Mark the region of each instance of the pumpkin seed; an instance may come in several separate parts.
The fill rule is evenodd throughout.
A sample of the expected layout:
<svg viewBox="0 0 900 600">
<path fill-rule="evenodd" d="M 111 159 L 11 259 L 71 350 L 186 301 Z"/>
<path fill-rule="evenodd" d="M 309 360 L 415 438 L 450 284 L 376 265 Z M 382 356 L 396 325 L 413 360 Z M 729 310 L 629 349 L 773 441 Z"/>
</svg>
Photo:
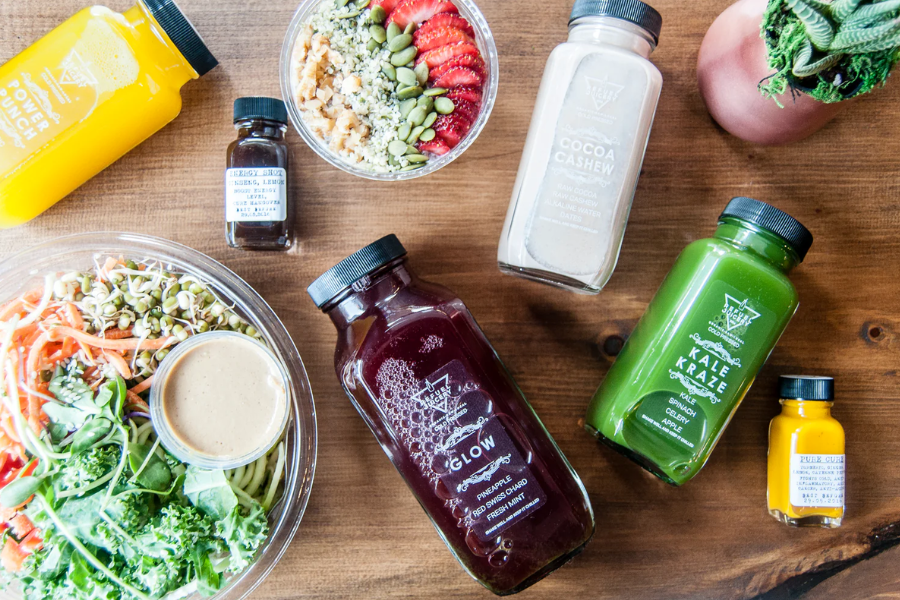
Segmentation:
<svg viewBox="0 0 900 600">
<path fill-rule="evenodd" d="M 418 98 L 417 102 L 417 106 L 423 107 L 427 114 L 431 112 L 433 108 L 434 102 L 432 98 L 423 95 Z"/>
<path fill-rule="evenodd" d="M 448 92 L 447 88 L 429 88 L 423 93 L 427 96 L 433 97 L 442 95 Z"/>
<path fill-rule="evenodd" d="M 412 130 L 410 134 L 406 139 L 407 143 L 414 144 L 420 139 L 420 135 L 425 131 L 425 128 L 421 126 L 417 126 Z"/>
<path fill-rule="evenodd" d="M 403 66 L 415 59 L 418 51 L 415 46 L 408 46 L 403 50 L 392 55 L 390 62 L 395 66 Z"/>
<path fill-rule="evenodd" d="M 390 41 L 394 38 L 402 33 L 401 29 L 399 27 L 395 22 L 391 22 L 386 29 L 387 40 Z"/>
<path fill-rule="evenodd" d="M 398 158 L 393 155 L 389 155 L 389 164 L 396 166 L 400 166 L 400 162 L 399 162 Z"/>
<path fill-rule="evenodd" d="M 369 40 L 367 44 L 367 50 L 371 53 L 375 51 L 376 50 L 381 48 L 381 44 L 375 39 L 374 38 Z"/>
<path fill-rule="evenodd" d="M 448 98 L 442 97 L 438 97 L 434 103 L 434 107 L 437 112 L 441 114 L 450 114 L 455 110 L 455 106 L 452 100 Z"/>
<path fill-rule="evenodd" d="M 380 44 L 384 43 L 386 40 L 386 31 L 383 26 L 376 24 L 370 25 L 369 31 L 372 38 Z"/>
<path fill-rule="evenodd" d="M 414 155 L 419 153 L 418 149 L 413 145 L 409 144 L 407 147 L 406 155 Z"/>
<path fill-rule="evenodd" d="M 350 19 L 358 17 L 362 12 L 361 10 L 356 10 L 358 11 L 353 11 L 349 13 L 341 15 L 335 17 L 334 16 L 335 20 Z"/>
<path fill-rule="evenodd" d="M 415 23 L 413 22 L 409 22 L 411 23 L 408 23 L 403 32 L 406 34 L 410 34 L 411 35 L 416 29 L 417 28 Z"/>
<path fill-rule="evenodd" d="M 418 80 L 415 73 L 411 70 L 405 67 L 401 67 L 396 70 L 397 76 L 397 80 L 402 83 L 409 87 L 418 86 Z"/>
<path fill-rule="evenodd" d="M 336 4 L 337 8 L 342 8 L 348 4 L 350 0 L 336 0 Z"/>
<path fill-rule="evenodd" d="M 414 70 L 415 74 L 420 85 L 424 85 L 427 81 L 429 76 L 429 69 L 427 63 L 423 62 L 416 66 Z"/>
<path fill-rule="evenodd" d="M 382 67 L 382 72 L 392 81 L 396 81 L 396 70 L 394 66 L 390 64 L 386 63 Z"/>
<path fill-rule="evenodd" d="M 420 163 L 416 164 L 412 164 L 406 167 L 401 168 L 400 171 L 402 172 L 406 172 L 415 170 L 425 166 L 426 163 Z"/>
<path fill-rule="evenodd" d="M 415 164 L 420 163 L 424 163 L 428 161 L 427 157 L 421 154 L 412 154 L 405 157 L 410 163 Z"/>
<path fill-rule="evenodd" d="M 399 111 L 402 119 L 407 119 L 410 114 L 412 110 L 416 108 L 416 99 L 408 99 L 400 103 L 399 107 Z"/>
<path fill-rule="evenodd" d="M 406 141 L 410 136 L 412 130 L 412 126 L 407 123 L 403 123 L 398 130 L 398 138 L 401 140 Z"/>
<path fill-rule="evenodd" d="M 420 141 L 428 142 L 434 139 L 437 133 L 431 128 L 426 128 L 419 137 Z"/>
<path fill-rule="evenodd" d="M 387 14 L 383 7 L 379 5 L 372 8 L 369 15 L 369 18 L 372 23 L 379 24 L 383 24 L 387 17 Z"/>
<path fill-rule="evenodd" d="M 425 120 L 423 121 L 422 125 L 426 127 L 431 127 L 437 119 L 438 115 L 436 112 L 432 112 L 427 115 Z"/>
<path fill-rule="evenodd" d="M 422 88 L 415 86 L 409 87 L 401 87 L 397 93 L 397 97 L 401 100 L 413 99 L 418 97 L 422 92 Z"/>
<path fill-rule="evenodd" d="M 356 0 L 355 4 L 357 8 L 361 9 L 365 9 L 370 4 L 371 0 Z"/>
<path fill-rule="evenodd" d="M 404 155 L 408 150 L 408 146 L 404 141 L 398 140 L 394 140 L 389 143 L 388 148 L 389 153 L 394 156 L 398 157 Z"/>
<path fill-rule="evenodd" d="M 417 106 L 410 112 L 407 118 L 407 121 L 415 126 L 419 126 L 423 124 L 427 116 L 425 109 Z"/>
<path fill-rule="evenodd" d="M 410 46 L 413 40 L 412 36 L 408 34 L 400 34 L 390 39 L 388 43 L 388 49 L 392 52 L 399 52 Z"/>
</svg>

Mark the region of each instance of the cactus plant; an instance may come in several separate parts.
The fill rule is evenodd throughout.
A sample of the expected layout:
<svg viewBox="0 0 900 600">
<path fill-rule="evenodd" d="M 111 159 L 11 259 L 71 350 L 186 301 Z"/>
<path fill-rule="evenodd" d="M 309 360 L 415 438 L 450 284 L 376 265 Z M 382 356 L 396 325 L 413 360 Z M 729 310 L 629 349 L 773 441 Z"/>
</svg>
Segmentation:
<svg viewBox="0 0 900 600">
<path fill-rule="evenodd" d="M 789 90 L 793 93 L 802 92 L 821 102 L 833 103 L 866 93 L 878 85 L 883 84 L 900 57 L 900 0 L 770 0 L 761 25 L 761 35 L 767 45 L 769 66 L 776 72 L 759 84 L 760 93 L 777 101 L 777 97 Z"/>
</svg>

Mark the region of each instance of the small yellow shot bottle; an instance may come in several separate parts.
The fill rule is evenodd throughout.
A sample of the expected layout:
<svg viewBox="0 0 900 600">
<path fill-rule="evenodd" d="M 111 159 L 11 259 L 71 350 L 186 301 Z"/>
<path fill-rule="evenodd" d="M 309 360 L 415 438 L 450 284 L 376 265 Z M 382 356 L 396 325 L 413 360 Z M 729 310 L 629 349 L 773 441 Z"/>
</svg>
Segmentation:
<svg viewBox="0 0 900 600">
<path fill-rule="evenodd" d="M 844 511 L 845 467 L 845 437 L 843 427 L 830 415 L 834 397 L 834 379 L 829 377 L 787 375 L 780 378 L 780 401 L 783 411 L 771 421 L 769 431 L 768 472 L 768 511 L 774 517 L 787 525 L 832 528 L 841 526 Z"/>
</svg>

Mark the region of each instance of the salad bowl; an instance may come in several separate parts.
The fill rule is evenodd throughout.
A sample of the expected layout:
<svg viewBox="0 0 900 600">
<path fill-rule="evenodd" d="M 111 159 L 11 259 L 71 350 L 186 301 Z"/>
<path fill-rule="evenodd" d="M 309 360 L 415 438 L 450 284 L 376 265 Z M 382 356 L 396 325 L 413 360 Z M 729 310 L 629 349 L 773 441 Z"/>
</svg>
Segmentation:
<svg viewBox="0 0 900 600">
<path fill-rule="evenodd" d="M 81 272 L 91 268 L 106 257 L 124 257 L 129 260 L 153 261 L 173 273 L 190 275 L 205 282 L 209 290 L 254 328 L 254 335 L 267 346 L 283 365 L 288 381 L 289 415 L 283 436 L 284 478 L 272 488 L 280 490 L 267 510 L 268 534 L 246 567 L 239 572 L 227 574 L 221 587 L 212 597 L 233 600 L 245 598 L 263 581 L 283 555 L 298 529 L 310 495 L 316 462 L 317 436 L 315 408 L 306 371 L 300 356 L 286 329 L 268 304 L 242 279 L 218 262 L 191 248 L 163 239 L 139 234 L 102 232 L 79 234 L 60 238 L 35 246 L 0 262 L 0 306 L 33 289 L 40 288 L 47 273 Z M 188 588 L 164 596 L 170 598 L 195 598 L 208 597 Z M 7 590 L 0 592 L 0 598 L 22 598 L 14 582 Z M 122 598 L 131 597 L 123 591 Z"/>
</svg>

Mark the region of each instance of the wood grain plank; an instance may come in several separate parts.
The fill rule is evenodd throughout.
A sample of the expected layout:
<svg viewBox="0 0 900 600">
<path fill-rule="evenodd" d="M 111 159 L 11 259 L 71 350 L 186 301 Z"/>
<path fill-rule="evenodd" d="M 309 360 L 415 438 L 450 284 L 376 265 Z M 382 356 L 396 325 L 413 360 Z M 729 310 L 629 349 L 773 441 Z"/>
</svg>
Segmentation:
<svg viewBox="0 0 900 600">
<path fill-rule="evenodd" d="M 339 259 L 385 233 L 396 232 L 410 250 L 411 264 L 422 276 L 452 287 L 467 303 L 587 486 L 597 514 L 598 534 L 580 557 L 520 597 L 531 600 L 567 597 L 659 599 L 729 599 L 795 597 L 815 582 L 807 598 L 896 597 L 895 550 L 853 563 L 893 542 L 891 523 L 900 522 L 900 432 L 897 421 L 900 332 L 897 299 L 900 264 L 900 88 L 894 82 L 849 106 L 833 123 L 807 141 L 785 148 L 762 148 L 735 140 L 714 125 L 703 107 L 695 83 L 696 54 L 705 30 L 727 2 L 657 0 L 665 21 L 659 49 L 652 56 L 666 79 L 619 265 L 608 287 L 597 297 L 580 297 L 500 275 L 495 266 L 496 247 L 546 57 L 565 37 L 570 0 L 481 0 L 500 49 L 502 83 L 496 109 L 481 139 L 457 162 L 422 180 L 400 184 L 368 183 L 333 169 L 291 135 L 300 245 L 286 255 L 248 254 L 227 249 L 223 233 L 223 168 L 225 148 L 232 138 L 231 103 L 239 95 L 279 95 L 278 60 L 283 34 L 296 5 L 282 0 L 181 0 L 181 4 L 222 63 L 214 72 L 184 88 L 184 113 L 171 124 L 34 222 L 0 234 L 0 258 L 26 246 L 72 232 L 99 230 L 135 231 L 163 236 L 206 252 L 246 278 L 273 306 L 298 344 L 316 394 L 321 443 L 314 493 L 295 542 L 254 598 L 484 598 L 490 596 L 460 570 L 345 397 L 332 372 L 334 329 L 305 296 L 305 285 Z M 622 458 L 599 447 L 581 428 L 585 405 L 612 362 L 607 346 L 628 335 L 680 250 L 691 241 L 711 234 L 719 211 L 733 195 L 751 195 L 772 202 L 805 222 L 817 237 L 811 253 L 793 277 L 801 297 L 800 309 L 703 473 L 683 489 L 665 487 Z M 846 525 L 837 531 L 791 530 L 765 514 L 766 425 L 778 410 L 775 389 L 778 374 L 800 371 L 835 375 L 839 394 L 835 412 L 847 430 L 849 472 Z M 83 6 L 80 1 L 0 0 L 0 62 L 9 58 Z M 111 0 L 111 9 L 124 10 L 128 2 Z"/>
</svg>

